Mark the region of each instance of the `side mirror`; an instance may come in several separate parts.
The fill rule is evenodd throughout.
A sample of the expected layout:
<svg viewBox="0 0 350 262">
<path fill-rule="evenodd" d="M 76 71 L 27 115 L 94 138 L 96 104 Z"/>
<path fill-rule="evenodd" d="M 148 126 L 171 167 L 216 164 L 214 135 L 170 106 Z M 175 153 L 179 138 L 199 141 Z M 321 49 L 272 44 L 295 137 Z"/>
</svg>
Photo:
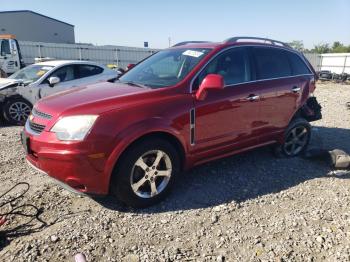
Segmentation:
<svg viewBox="0 0 350 262">
<path fill-rule="evenodd" d="M 135 64 L 128 64 L 127 66 L 127 70 L 129 70 L 133 68 L 134 66 L 135 68 Z"/>
<path fill-rule="evenodd" d="M 218 74 L 208 74 L 203 80 L 198 89 L 195 95 L 197 100 L 203 100 L 206 98 L 208 90 L 220 90 L 224 89 L 224 80 L 222 76 Z"/>
<path fill-rule="evenodd" d="M 125 73 L 125 70 L 122 68 L 117 68 L 116 70 L 117 74 L 119 77 Z"/>
<path fill-rule="evenodd" d="M 51 87 L 52 87 L 60 82 L 60 78 L 58 77 L 50 77 L 48 80 L 50 88 Z"/>
</svg>

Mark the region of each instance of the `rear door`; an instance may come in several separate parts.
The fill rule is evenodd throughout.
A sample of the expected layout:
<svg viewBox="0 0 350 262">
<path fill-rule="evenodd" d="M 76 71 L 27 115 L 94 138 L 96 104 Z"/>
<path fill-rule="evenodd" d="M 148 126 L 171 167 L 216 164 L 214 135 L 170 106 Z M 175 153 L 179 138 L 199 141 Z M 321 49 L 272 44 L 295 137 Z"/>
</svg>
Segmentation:
<svg viewBox="0 0 350 262">
<path fill-rule="evenodd" d="M 194 138 L 192 147 L 194 152 L 198 153 L 210 150 L 217 149 L 221 155 L 225 149 L 232 151 L 232 145 L 237 149 L 256 144 L 256 140 L 254 140 L 254 126 L 256 121 L 258 121 L 259 103 L 250 99 L 256 91 L 254 85 L 248 82 L 251 80 L 251 70 L 249 50 L 247 47 L 236 47 L 223 52 L 211 61 L 198 76 L 193 86 L 195 90 L 207 74 L 219 74 L 224 77 L 225 85 L 224 90 L 217 91 L 209 91 L 205 101 L 195 101 L 195 127 Z"/>
<path fill-rule="evenodd" d="M 276 134 L 283 132 L 292 117 L 298 108 L 301 102 L 301 95 L 303 91 L 307 86 L 307 76 L 304 76 L 294 69 L 290 59 L 291 54 L 295 54 L 281 48 L 275 47 L 254 47 L 253 50 L 254 63 L 255 67 L 256 85 L 259 92 L 261 101 L 260 104 L 259 142 L 264 143 L 275 139 Z"/>
<path fill-rule="evenodd" d="M 301 94 L 300 100 L 298 106 L 301 106 L 305 101 L 308 98 L 309 94 L 313 92 L 315 88 L 315 74 L 313 70 L 310 66 L 311 66 L 304 56 L 303 57 L 296 53 L 292 52 L 288 52 L 288 58 L 291 65 L 292 71 L 292 76 L 297 77 L 300 84 L 299 84 L 301 88 L 299 91 L 300 96 Z"/>
<path fill-rule="evenodd" d="M 103 74 L 104 69 L 98 66 L 94 65 L 82 64 L 77 64 L 79 65 L 75 65 L 76 82 L 75 84 L 79 86 L 87 84 L 90 84 L 105 80 L 105 78 Z"/>
</svg>

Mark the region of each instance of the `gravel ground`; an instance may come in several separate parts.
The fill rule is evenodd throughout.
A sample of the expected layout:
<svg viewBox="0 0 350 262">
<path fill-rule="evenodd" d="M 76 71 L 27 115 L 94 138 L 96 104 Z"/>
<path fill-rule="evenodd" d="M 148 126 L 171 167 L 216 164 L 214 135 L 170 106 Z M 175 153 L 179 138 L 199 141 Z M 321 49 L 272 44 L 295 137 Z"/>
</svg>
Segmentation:
<svg viewBox="0 0 350 262">
<path fill-rule="evenodd" d="M 299 158 L 287 159 L 275 159 L 268 148 L 264 148 L 216 161 L 193 169 L 179 180 L 171 196 L 164 202 L 157 206 L 143 210 L 126 209 L 118 205 L 113 198 L 95 199 L 77 196 L 55 185 L 51 179 L 32 170 L 25 163 L 18 135 L 21 127 L 0 127 L 0 195 L 19 181 L 28 182 L 31 187 L 24 197 L 15 202 L 13 206 L 28 203 L 44 208 L 41 217 L 49 225 L 42 228 L 40 222 L 32 221 L 29 226 L 12 235 L 0 249 L 0 261 L 73 261 L 74 255 L 80 252 L 84 253 L 89 261 L 350 261 L 350 172 L 331 170 L 323 161 L 312 161 Z M 323 119 L 313 123 L 312 147 L 337 148 L 350 152 L 350 112 L 344 105 L 350 100 L 350 85 L 319 83 L 316 94 L 323 107 Z M 1 230 L 7 230 L 26 222 L 29 218 L 17 217 L 10 220 Z M 6 211 L 8 207 L 1 207 L 0 212 Z"/>
</svg>

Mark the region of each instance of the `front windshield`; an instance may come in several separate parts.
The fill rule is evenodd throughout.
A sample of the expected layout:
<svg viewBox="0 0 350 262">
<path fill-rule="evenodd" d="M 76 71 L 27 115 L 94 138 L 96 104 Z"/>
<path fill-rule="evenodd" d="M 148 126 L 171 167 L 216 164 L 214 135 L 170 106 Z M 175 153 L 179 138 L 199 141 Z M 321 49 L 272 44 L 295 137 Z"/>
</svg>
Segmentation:
<svg viewBox="0 0 350 262">
<path fill-rule="evenodd" d="M 159 88 L 176 85 L 176 84 L 186 77 L 189 72 L 211 51 L 211 49 L 195 48 L 182 48 L 180 49 L 170 49 L 158 52 L 149 58 L 139 64 L 129 72 L 119 78 L 119 82 L 137 84 L 147 86 L 153 88 Z"/>
<path fill-rule="evenodd" d="M 13 74 L 9 77 L 7 78 L 19 80 L 23 80 L 24 82 L 31 83 L 36 81 L 46 73 L 55 67 L 51 66 L 35 65 L 31 65 L 29 66 L 24 68 L 20 70 Z"/>
</svg>

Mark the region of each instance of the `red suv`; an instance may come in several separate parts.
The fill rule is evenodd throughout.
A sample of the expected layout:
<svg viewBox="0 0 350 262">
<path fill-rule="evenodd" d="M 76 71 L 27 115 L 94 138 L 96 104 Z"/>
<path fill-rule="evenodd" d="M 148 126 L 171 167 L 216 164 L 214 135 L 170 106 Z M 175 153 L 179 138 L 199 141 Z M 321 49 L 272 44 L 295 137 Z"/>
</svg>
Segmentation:
<svg viewBox="0 0 350 262">
<path fill-rule="evenodd" d="M 309 142 L 311 129 L 309 122 L 321 117 L 314 104 L 315 98 L 310 97 L 315 88 L 315 71 L 302 54 L 283 43 L 275 40 L 247 37 L 235 37 L 220 43 L 199 42 L 184 42 L 155 54 L 136 65 L 114 82 L 101 83 L 71 90 L 42 99 L 35 105 L 22 133 L 22 141 L 27 153 L 27 159 L 30 164 L 70 188 L 83 193 L 103 195 L 113 193 L 121 202 L 134 207 L 145 207 L 158 202 L 166 196 L 181 171 L 206 162 L 262 146 L 274 144 L 281 155 L 296 156 L 305 150 Z"/>
</svg>

